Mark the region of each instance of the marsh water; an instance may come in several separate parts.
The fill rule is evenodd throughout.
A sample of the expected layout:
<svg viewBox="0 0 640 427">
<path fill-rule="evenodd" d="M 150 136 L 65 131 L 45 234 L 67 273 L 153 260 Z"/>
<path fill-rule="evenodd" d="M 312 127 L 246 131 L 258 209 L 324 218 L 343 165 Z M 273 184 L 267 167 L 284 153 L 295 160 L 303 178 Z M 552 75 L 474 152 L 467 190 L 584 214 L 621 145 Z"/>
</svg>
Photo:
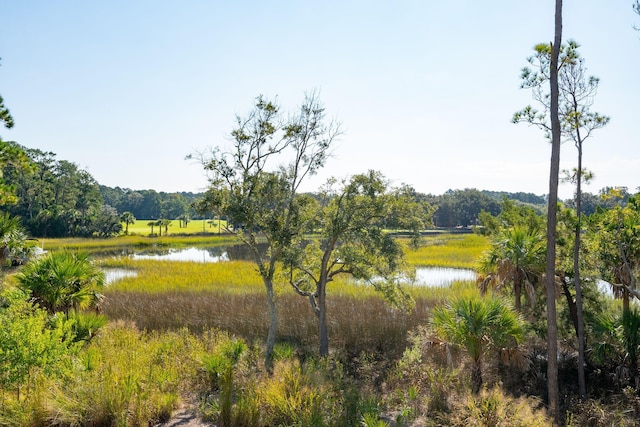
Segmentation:
<svg viewBox="0 0 640 427">
<path fill-rule="evenodd" d="M 251 256 L 245 245 L 233 245 L 202 248 L 193 247 L 180 249 L 172 248 L 128 252 L 124 254 L 135 260 L 142 259 L 208 263 L 213 262 L 222 262 L 232 260 L 250 260 Z M 416 284 L 426 286 L 447 286 L 457 281 L 463 281 L 476 280 L 476 272 L 470 269 L 431 267 L 417 267 L 416 272 Z M 105 271 L 107 283 L 111 283 L 125 277 L 129 277 L 136 274 L 130 270 L 118 269 L 109 269 Z"/>
</svg>

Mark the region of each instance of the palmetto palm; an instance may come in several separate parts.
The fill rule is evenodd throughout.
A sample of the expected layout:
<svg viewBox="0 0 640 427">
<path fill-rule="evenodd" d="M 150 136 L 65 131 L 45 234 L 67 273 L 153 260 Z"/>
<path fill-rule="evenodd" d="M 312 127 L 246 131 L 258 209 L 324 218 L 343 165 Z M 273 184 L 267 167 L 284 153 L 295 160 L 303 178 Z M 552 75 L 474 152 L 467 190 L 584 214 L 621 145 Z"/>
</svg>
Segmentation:
<svg viewBox="0 0 640 427">
<path fill-rule="evenodd" d="M 491 280 L 499 286 L 508 283 L 512 283 L 515 300 L 515 308 L 521 311 L 521 295 L 524 287 L 526 299 L 532 304 L 535 300 L 535 284 L 544 270 L 546 249 L 544 235 L 537 226 L 530 226 L 518 225 L 513 227 L 504 229 L 497 234 L 492 247 L 481 261 L 482 265 L 481 269 L 488 274 L 483 289 L 484 291 Z"/>
<path fill-rule="evenodd" d="M 27 236 L 21 225 L 18 217 L 12 217 L 7 213 L 0 213 L 0 265 L 4 265 L 9 257 L 16 257 L 25 258 L 29 255 L 31 251 L 30 247 L 26 244 Z"/>
<path fill-rule="evenodd" d="M 135 216 L 130 212 L 126 212 L 122 213 L 119 220 L 125 223 L 125 234 L 128 235 L 128 229 L 129 225 L 135 224 L 136 220 Z"/>
<path fill-rule="evenodd" d="M 16 275 L 20 288 L 30 292 L 34 301 L 51 313 L 63 311 L 67 316 L 71 308 L 75 311 L 97 305 L 103 296 L 98 291 L 104 284 L 105 274 L 91 263 L 87 254 L 64 251 L 51 253 L 26 265 L 21 272 Z"/>
<path fill-rule="evenodd" d="M 482 369 L 481 365 L 484 354 L 491 349 L 500 349 L 517 346 L 522 340 L 524 336 L 524 321 L 521 316 L 500 299 L 473 296 L 459 298 L 447 305 L 435 308 L 432 313 L 431 324 L 435 335 L 440 339 L 463 348 L 469 355 L 473 362 L 471 377 L 472 391 L 477 394 L 482 384 Z"/>
</svg>

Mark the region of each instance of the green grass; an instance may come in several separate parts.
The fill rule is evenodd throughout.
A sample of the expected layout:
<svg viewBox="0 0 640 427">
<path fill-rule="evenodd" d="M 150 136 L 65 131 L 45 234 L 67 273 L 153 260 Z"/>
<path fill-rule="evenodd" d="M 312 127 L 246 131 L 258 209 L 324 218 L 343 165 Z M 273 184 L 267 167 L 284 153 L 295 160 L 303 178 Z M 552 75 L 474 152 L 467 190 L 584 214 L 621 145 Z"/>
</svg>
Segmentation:
<svg viewBox="0 0 640 427">
<path fill-rule="evenodd" d="M 186 227 L 180 226 L 180 222 L 177 220 L 172 220 L 171 224 L 168 228 L 168 235 L 185 234 L 221 234 L 225 233 L 226 220 L 216 220 L 206 219 L 204 220 L 193 220 L 189 221 Z M 151 232 L 151 228 L 148 224 L 155 221 L 150 219 L 137 219 L 134 224 L 130 224 L 128 229 L 130 235 L 141 235 L 148 236 Z M 153 230 L 154 234 L 159 234 L 158 227 L 154 226 Z M 163 226 L 162 234 L 164 237 L 165 231 Z M 125 226 L 123 222 L 123 231 L 124 233 Z"/>
</svg>

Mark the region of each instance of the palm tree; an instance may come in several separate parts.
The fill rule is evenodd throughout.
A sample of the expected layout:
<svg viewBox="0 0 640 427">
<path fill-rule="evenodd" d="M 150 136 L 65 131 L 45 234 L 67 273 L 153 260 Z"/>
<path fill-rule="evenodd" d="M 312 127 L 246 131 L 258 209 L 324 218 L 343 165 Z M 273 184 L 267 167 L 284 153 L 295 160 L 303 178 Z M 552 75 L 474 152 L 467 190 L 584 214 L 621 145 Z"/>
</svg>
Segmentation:
<svg viewBox="0 0 640 427">
<path fill-rule="evenodd" d="M 125 234 L 129 235 L 128 234 L 128 228 L 130 224 L 135 224 L 136 220 L 135 216 L 130 212 L 126 211 L 120 216 L 120 221 L 124 222 L 125 224 Z"/>
<path fill-rule="evenodd" d="M 11 217 L 7 212 L 0 213 L 0 265 L 4 266 L 10 258 L 26 259 L 31 253 L 33 248 L 27 245 L 27 236 L 22 226 L 18 217 Z"/>
<path fill-rule="evenodd" d="M 518 312 L 514 311 L 500 299 L 473 296 L 459 298 L 445 306 L 436 307 L 432 313 L 431 325 L 436 336 L 445 342 L 462 347 L 472 359 L 471 385 L 473 394 L 478 394 L 482 384 L 482 360 L 487 351 L 494 349 L 501 350 L 508 347 L 516 347 L 524 337 L 524 321 Z"/>
<path fill-rule="evenodd" d="M 535 301 L 535 290 L 534 286 L 539 280 L 544 269 L 546 248 L 543 234 L 536 225 L 517 225 L 499 231 L 494 240 L 492 248 L 487 252 L 481 262 L 481 269 L 487 274 L 487 278 L 481 285 L 484 292 L 491 281 L 499 287 L 506 283 L 512 283 L 515 299 L 515 309 L 521 312 L 521 295 L 524 288 L 526 298 L 532 305 Z"/>
<path fill-rule="evenodd" d="M 50 253 L 46 256 L 33 261 L 26 265 L 16 276 L 20 288 L 30 293 L 35 302 L 51 313 L 64 312 L 67 316 L 72 308 L 75 311 L 98 306 L 102 296 L 98 291 L 104 286 L 105 276 L 103 272 L 89 261 L 88 254 L 66 251 Z"/>
</svg>

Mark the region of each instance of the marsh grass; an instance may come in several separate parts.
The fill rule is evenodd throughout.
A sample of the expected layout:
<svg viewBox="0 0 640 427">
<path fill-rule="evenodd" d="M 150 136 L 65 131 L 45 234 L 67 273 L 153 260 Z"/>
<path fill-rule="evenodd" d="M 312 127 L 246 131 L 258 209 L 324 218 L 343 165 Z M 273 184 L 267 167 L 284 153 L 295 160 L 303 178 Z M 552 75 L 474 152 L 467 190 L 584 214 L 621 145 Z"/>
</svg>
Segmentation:
<svg viewBox="0 0 640 427">
<path fill-rule="evenodd" d="M 112 258 L 99 261 L 102 268 L 116 268 L 129 270 L 137 272 L 135 276 L 123 278 L 108 286 L 105 290 L 106 295 L 116 291 L 130 293 L 165 293 L 185 292 L 196 293 L 202 291 L 214 292 L 250 294 L 257 293 L 264 289 L 261 278 L 258 273 L 255 264 L 243 261 L 232 261 L 216 263 L 187 262 L 143 259 L 139 260 L 134 260 L 130 258 Z"/>
<path fill-rule="evenodd" d="M 423 237 L 422 244 L 418 249 L 412 249 L 408 244 L 408 240 L 401 240 L 404 244 L 406 259 L 409 264 L 416 266 L 451 267 L 456 268 L 476 268 L 478 260 L 485 251 L 489 249 L 490 243 L 487 237 L 476 234 L 443 234 Z"/>
<path fill-rule="evenodd" d="M 244 338 L 250 342 L 262 342 L 267 332 L 268 323 L 263 284 L 254 264 L 247 262 L 202 263 L 121 259 L 113 259 L 103 264 L 109 267 L 136 269 L 137 276 L 122 279 L 105 289 L 104 313 L 110 318 L 132 321 L 140 328 L 148 330 L 174 330 L 185 326 L 194 332 L 214 327 Z M 416 301 L 415 307 L 408 312 L 393 308 L 386 302 L 371 287 L 342 279 L 331 283 L 328 291 L 327 308 L 330 346 L 355 356 L 363 351 L 373 351 L 381 354 L 401 352 L 406 345 L 406 332 L 427 321 L 430 307 L 460 292 L 475 291 L 473 284 L 461 282 L 447 288 L 409 287 L 407 291 Z M 315 353 L 317 345 L 317 323 L 309 302 L 284 285 L 278 285 L 277 305 L 279 315 L 278 334 L 280 340 L 298 345 L 306 352 Z"/>
<path fill-rule="evenodd" d="M 91 252 L 125 248 L 129 247 L 134 248 L 163 247 L 206 246 L 228 245 L 237 243 L 237 239 L 229 235 L 172 235 L 159 237 L 142 235 L 132 235 L 107 238 L 45 238 L 39 240 L 39 245 L 46 250 L 58 250 L 62 249 L 81 250 Z"/>
</svg>

